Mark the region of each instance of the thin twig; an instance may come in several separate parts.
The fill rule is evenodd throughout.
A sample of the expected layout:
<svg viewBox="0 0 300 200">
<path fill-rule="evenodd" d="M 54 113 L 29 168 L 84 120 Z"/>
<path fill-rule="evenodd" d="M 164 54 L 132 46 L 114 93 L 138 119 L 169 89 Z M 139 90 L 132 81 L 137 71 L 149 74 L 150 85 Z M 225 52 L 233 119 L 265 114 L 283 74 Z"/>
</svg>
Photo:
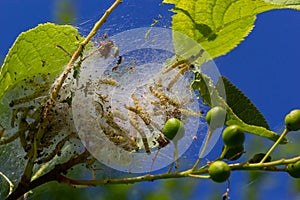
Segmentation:
<svg viewBox="0 0 300 200">
<path fill-rule="evenodd" d="M 148 174 L 141 176 L 129 178 L 112 179 L 96 180 L 79 180 L 71 179 L 62 175 L 60 175 L 59 180 L 59 182 L 64 183 L 66 183 L 75 186 L 93 186 L 111 184 L 127 184 L 141 182 L 147 181 L 151 181 L 151 182 L 155 180 L 171 178 L 183 178 L 188 176 L 190 175 L 184 172 L 180 172 L 182 173 L 168 173 L 152 175 Z"/>
<path fill-rule="evenodd" d="M 208 133 L 206 138 L 202 149 L 197 160 L 193 166 L 191 170 L 191 171 L 195 171 L 199 164 L 201 159 L 203 156 L 206 150 L 208 144 L 210 140 L 212 134 L 214 130 L 210 127 L 208 129 Z"/>
<path fill-rule="evenodd" d="M 85 47 L 88 44 L 99 29 L 106 21 L 111 12 L 123 1 L 121 0 L 116 0 L 111 6 L 110 8 L 106 10 L 106 11 L 99 21 L 96 22 L 93 28 L 85 39 L 80 43 L 78 48 L 74 53 L 71 58 L 67 66 L 64 70 L 64 71 L 61 75 L 56 81 L 56 83 L 52 90 L 49 103 L 48 103 L 44 113 L 44 118 L 46 114 L 47 116 L 47 112 L 52 108 L 53 104 L 56 99 L 59 92 L 63 84 L 69 73 L 72 69 L 76 61 L 80 56 L 82 54 Z"/>
</svg>

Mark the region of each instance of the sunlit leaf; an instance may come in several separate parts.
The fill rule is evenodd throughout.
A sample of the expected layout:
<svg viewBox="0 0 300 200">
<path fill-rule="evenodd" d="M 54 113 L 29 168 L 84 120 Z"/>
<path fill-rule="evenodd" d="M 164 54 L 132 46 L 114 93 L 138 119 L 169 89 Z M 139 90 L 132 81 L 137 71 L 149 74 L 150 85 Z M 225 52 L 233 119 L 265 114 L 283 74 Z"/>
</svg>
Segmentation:
<svg viewBox="0 0 300 200">
<path fill-rule="evenodd" d="M 172 10 L 175 13 L 172 18 L 172 29 L 180 32 L 192 38 L 200 44 L 207 51 L 211 59 L 227 53 L 238 45 L 250 32 L 253 29 L 257 14 L 274 9 L 291 8 L 299 8 L 300 2 L 296 0 L 292 1 L 274 0 L 273 2 L 277 3 L 282 2 L 281 5 L 268 3 L 262 0 L 183 0 L 165 0 L 162 2 L 169 4 L 176 4 Z M 176 46 L 176 40 L 175 42 L 175 48 Z"/>
<path fill-rule="evenodd" d="M 263 0 L 266 2 L 280 5 L 284 5 L 288 7 L 288 8 L 299 9 L 300 9 L 300 0 Z"/>
<path fill-rule="evenodd" d="M 43 75 L 47 76 L 48 82 L 51 83 L 62 71 L 64 67 L 70 59 L 70 58 L 66 52 L 73 53 L 77 47 L 78 41 L 78 30 L 71 26 L 60 26 L 49 23 L 46 23 L 38 26 L 26 32 L 20 34 L 13 45 L 3 63 L 0 74 L 0 101 L 8 90 L 16 86 L 24 84 L 24 79 Z"/>
</svg>

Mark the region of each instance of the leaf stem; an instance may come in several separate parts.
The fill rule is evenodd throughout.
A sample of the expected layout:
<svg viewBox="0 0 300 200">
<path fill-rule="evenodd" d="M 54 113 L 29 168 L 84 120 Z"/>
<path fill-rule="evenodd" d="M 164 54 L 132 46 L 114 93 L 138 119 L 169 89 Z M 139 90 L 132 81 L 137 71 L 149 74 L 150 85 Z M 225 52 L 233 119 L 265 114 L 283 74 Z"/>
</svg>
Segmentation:
<svg viewBox="0 0 300 200">
<path fill-rule="evenodd" d="M 210 127 L 209 126 L 207 136 L 203 147 L 200 154 L 199 155 L 198 159 L 197 160 L 191 170 L 191 171 L 195 171 L 200 162 L 201 159 L 204 154 L 208 144 L 210 140 L 212 134 L 214 130 Z"/>
<path fill-rule="evenodd" d="M 260 162 L 260 164 L 264 163 L 264 162 L 268 157 L 271 153 L 278 145 L 286 135 L 288 132 L 288 131 L 286 128 L 277 140 L 269 150 Z"/>
</svg>

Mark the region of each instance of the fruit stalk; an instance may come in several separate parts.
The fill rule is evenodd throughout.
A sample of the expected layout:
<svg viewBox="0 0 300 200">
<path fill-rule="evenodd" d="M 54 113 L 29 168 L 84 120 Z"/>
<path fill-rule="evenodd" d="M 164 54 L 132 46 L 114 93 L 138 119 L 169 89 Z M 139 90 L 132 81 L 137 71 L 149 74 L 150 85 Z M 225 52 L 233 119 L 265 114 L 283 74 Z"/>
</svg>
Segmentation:
<svg viewBox="0 0 300 200">
<path fill-rule="evenodd" d="M 277 146 L 286 135 L 288 132 L 288 131 L 289 130 L 285 129 L 278 139 L 269 150 L 264 157 L 260 162 L 259 164 L 263 164 L 266 159 L 268 158 L 271 153 Z"/>
</svg>

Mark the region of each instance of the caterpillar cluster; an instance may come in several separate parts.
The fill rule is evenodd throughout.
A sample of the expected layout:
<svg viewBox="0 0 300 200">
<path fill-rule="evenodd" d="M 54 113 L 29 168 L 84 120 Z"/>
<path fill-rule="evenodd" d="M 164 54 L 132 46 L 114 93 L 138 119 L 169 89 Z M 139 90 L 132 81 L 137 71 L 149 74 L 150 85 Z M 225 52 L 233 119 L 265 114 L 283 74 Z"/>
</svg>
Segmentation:
<svg viewBox="0 0 300 200">
<path fill-rule="evenodd" d="M 53 108 L 49 113 L 46 119 L 42 120 L 42 116 L 43 110 L 49 97 L 49 93 L 52 84 L 49 80 L 47 75 L 40 74 L 32 77 L 23 78 L 21 86 L 12 89 L 4 98 L 3 103 L 7 110 L 6 115 L 1 115 L 1 123 L 6 124 L 0 141 L 0 145 L 5 145 L 12 142 L 17 141 L 16 145 L 20 145 L 19 150 L 23 150 L 23 152 L 18 152 L 19 155 L 23 155 L 24 160 L 28 159 L 31 154 L 29 154 L 31 148 L 33 148 L 38 132 L 41 131 L 41 123 L 43 123 L 43 132 L 39 141 L 36 145 L 38 154 L 36 164 L 42 164 L 51 161 L 62 154 L 62 150 L 68 146 L 73 146 L 68 150 L 70 153 L 69 157 L 75 152 L 81 151 L 78 144 L 79 139 L 75 129 L 72 116 L 71 107 L 68 103 L 63 101 L 67 98 L 67 88 L 64 86 L 58 96 L 58 99 Z"/>
<path fill-rule="evenodd" d="M 163 126 L 168 119 L 174 117 L 179 119 L 185 124 L 186 130 L 185 137 L 180 140 L 178 144 L 179 155 L 183 154 L 193 142 L 193 136 L 198 132 L 198 127 L 202 122 L 200 121 L 201 109 L 197 98 L 190 86 L 192 75 L 190 67 L 181 65 L 170 70 L 164 62 L 176 54 L 158 48 L 152 49 L 148 41 L 155 41 L 150 39 L 145 42 L 149 45 L 145 48 L 145 44 L 136 44 L 132 47 L 127 43 L 132 35 L 124 37 L 117 35 L 109 40 L 114 41 L 118 48 L 122 58 L 122 62 L 114 56 L 104 58 L 100 53 L 89 56 L 82 64 L 79 80 L 75 89 L 75 95 L 72 103 L 74 122 L 80 138 L 86 147 L 96 159 L 110 167 L 123 171 L 138 172 L 149 171 L 154 159 L 156 159 L 153 170 L 159 169 L 166 166 L 172 162 L 174 146 L 163 136 Z M 156 151 L 160 151 L 159 155 L 155 157 Z M 125 37 L 127 41 L 119 40 Z M 167 46 L 171 44 L 160 44 Z"/>
</svg>

